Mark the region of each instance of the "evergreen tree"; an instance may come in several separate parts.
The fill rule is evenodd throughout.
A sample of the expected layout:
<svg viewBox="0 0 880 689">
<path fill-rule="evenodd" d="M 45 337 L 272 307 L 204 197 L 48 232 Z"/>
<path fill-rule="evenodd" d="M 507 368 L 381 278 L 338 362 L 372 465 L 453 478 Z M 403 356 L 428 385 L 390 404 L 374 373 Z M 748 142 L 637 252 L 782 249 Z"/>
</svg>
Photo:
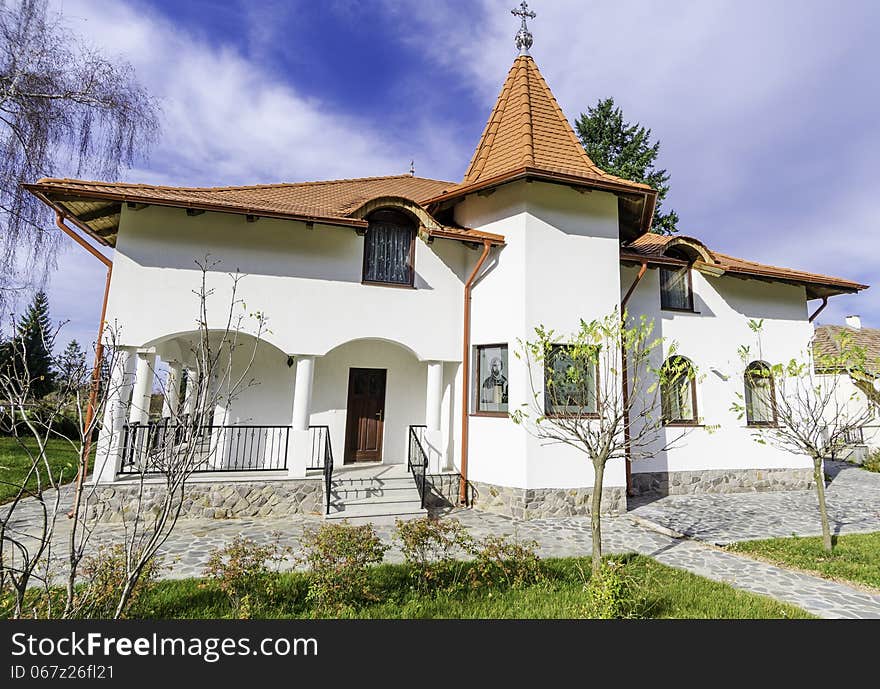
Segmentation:
<svg viewBox="0 0 880 689">
<path fill-rule="evenodd" d="M 58 380 L 72 388 L 80 388 L 84 386 L 88 378 L 86 366 L 86 355 L 76 339 L 70 341 L 60 357 L 58 364 Z"/>
<path fill-rule="evenodd" d="M 38 399 L 51 392 L 54 386 L 55 375 L 51 351 L 54 337 L 54 332 L 50 318 L 48 298 L 44 292 L 38 291 L 35 296 L 25 315 L 20 322 L 15 338 L 14 352 L 17 357 L 24 355 L 24 363 L 31 381 L 31 391 L 34 397 Z"/>
<path fill-rule="evenodd" d="M 661 205 L 669 190 L 669 175 L 665 169 L 654 169 L 661 142 L 651 142 L 652 131 L 637 123 L 633 124 L 624 121 L 621 109 L 615 106 L 613 98 L 599 100 L 596 106 L 588 108 L 587 113 L 582 113 L 575 123 L 576 131 L 586 151 L 595 164 L 608 173 L 630 180 L 647 184 L 658 192 L 652 231 L 659 234 L 672 234 L 677 232 L 678 215 L 673 209 L 663 214 Z"/>
</svg>

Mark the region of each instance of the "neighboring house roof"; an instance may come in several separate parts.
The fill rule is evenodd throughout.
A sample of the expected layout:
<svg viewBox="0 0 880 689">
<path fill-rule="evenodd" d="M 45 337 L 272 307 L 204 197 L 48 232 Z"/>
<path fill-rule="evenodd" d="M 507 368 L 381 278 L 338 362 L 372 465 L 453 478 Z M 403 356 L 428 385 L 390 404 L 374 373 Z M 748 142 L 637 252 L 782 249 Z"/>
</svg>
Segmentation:
<svg viewBox="0 0 880 689">
<path fill-rule="evenodd" d="M 841 354 L 841 337 L 845 332 L 848 343 L 864 349 L 870 374 L 880 375 L 880 329 L 866 328 L 854 328 L 846 326 L 828 325 L 816 326 L 813 344 L 815 353 L 829 358 Z"/>
<path fill-rule="evenodd" d="M 633 236 L 649 230 L 657 193 L 648 185 L 615 176 L 600 169 L 589 157 L 532 58 L 522 54 L 514 61 L 461 184 L 424 201 L 426 205 L 443 203 L 475 191 L 523 178 L 543 179 L 623 193 L 623 201 L 631 206 L 625 209 L 637 227 Z"/>
<path fill-rule="evenodd" d="M 25 187 L 64 214 L 78 222 L 79 226 L 106 244 L 114 245 L 123 203 L 171 206 L 197 210 L 217 211 L 356 227 L 367 227 L 367 221 L 357 216 L 357 211 L 370 201 L 380 197 L 402 199 L 418 205 L 419 199 L 454 185 L 448 182 L 405 175 L 395 176 L 299 183 L 290 183 L 227 187 L 193 188 L 87 181 L 71 179 L 42 179 Z M 491 240 L 495 243 L 504 243 L 501 236 L 432 222 L 434 235 L 473 241 Z"/>
<path fill-rule="evenodd" d="M 820 298 L 846 293 L 852 293 L 867 289 L 867 286 L 840 278 L 754 262 L 710 250 L 698 240 L 680 235 L 667 236 L 652 234 L 647 234 L 623 246 L 620 253 L 621 261 L 627 263 L 641 263 L 681 265 L 683 261 L 667 255 L 667 251 L 674 248 L 683 248 L 693 245 L 704 250 L 699 252 L 699 259 L 694 264 L 695 268 L 711 274 L 725 274 L 746 278 L 762 279 L 805 286 L 808 299 Z"/>
</svg>

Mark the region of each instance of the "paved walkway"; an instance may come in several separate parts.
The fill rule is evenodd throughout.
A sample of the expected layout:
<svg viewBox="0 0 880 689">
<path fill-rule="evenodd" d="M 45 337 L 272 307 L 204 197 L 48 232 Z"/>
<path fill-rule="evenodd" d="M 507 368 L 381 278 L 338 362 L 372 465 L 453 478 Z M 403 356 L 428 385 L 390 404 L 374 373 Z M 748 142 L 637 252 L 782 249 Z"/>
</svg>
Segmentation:
<svg viewBox="0 0 880 689">
<path fill-rule="evenodd" d="M 818 616 L 836 618 L 880 618 L 880 595 L 806 574 L 796 572 L 723 551 L 713 545 L 748 538 L 818 534 L 819 528 L 814 492 L 700 496 L 671 496 L 641 505 L 628 515 L 604 520 L 603 536 L 606 553 L 638 552 L 659 561 L 732 586 L 792 603 Z M 281 544 L 297 548 L 303 531 L 324 523 L 319 517 L 300 516 L 286 519 L 181 520 L 163 550 L 170 578 L 200 576 L 211 551 L 240 534 L 263 542 L 271 540 L 275 531 Z M 537 541 L 542 557 L 580 556 L 591 553 L 590 518 L 571 518 L 522 521 L 471 510 L 453 510 L 446 518 L 457 518 L 476 538 L 496 533 Z M 829 491 L 829 506 L 836 533 L 880 530 L 880 476 L 859 469 L 834 466 L 828 471 L 835 476 Z M 399 563 L 402 555 L 393 540 L 394 522 L 386 521 L 375 524 L 380 537 L 393 545 L 385 559 Z M 95 543 L 109 543 L 121 539 L 121 525 L 101 525 L 95 535 Z M 27 531 L 36 511 L 29 504 L 16 527 Z M 57 539 L 64 538 L 69 522 L 60 518 Z M 675 538 L 664 529 L 689 533 L 689 538 Z"/>
<path fill-rule="evenodd" d="M 659 498 L 637 498 L 630 501 L 630 514 L 701 541 L 722 545 L 738 541 L 778 537 L 821 535 L 821 523 L 815 490 L 755 493 L 673 496 Z M 880 474 L 868 472 L 852 465 L 839 462 L 827 462 L 825 472 L 832 480 L 825 490 L 831 531 L 835 534 L 880 531 Z"/>
</svg>

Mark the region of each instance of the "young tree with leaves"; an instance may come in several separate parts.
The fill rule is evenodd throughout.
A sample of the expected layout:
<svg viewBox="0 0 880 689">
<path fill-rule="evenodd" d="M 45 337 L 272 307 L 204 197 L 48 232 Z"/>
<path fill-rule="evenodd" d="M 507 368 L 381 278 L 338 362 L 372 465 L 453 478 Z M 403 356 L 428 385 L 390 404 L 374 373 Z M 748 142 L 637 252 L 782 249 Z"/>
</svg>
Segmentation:
<svg viewBox="0 0 880 689">
<path fill-rule="evenodd" d="M 0 306 L 13 290 L 44 274 L 52 265 L 60 234 L 46 231 L 46 207 L 19 185 L 47 176 L 91 175 L 114 180 L 122 167 L 130 166 L 150 145 L 158 129 L 157 105 L 135 78 L 133 67 L 124 61 L 110 60 L 68 30 L 61 14 L 49 9 L 47 0 L 24 0 L 0 3 L 0 185 L 0 212 L 4 230 L 0 244 Z"/>
<path fill-rule="evenodd" d="M 835 353 L 811 347 L 800 355 L 783 362 L 770 363 L 765 360 L 761 342 L 763 320 L 751 320 L 749 326 L 755 336 L 754 344 L 740 346 L 740 356 L 744 364 L 743 378 L 746 392 L 737 394 L 731 408 L 741 419 L 745 419 L 753 429 L 753 437 L 758 443 L 772 445 L 784 451 L 811 458 L 821 522 L 824 549 L 830 553 L 833 547 L 827 510 L 825 491 L 824 461 L 837 459 L 850 444 L 852 437 L 875 417 L 869 406 L 859 403 L 856 392 L 848 392 L 842 382 L 846 376 L 862 378 L 871 366 L 864 348 L 855 345 L 850 334 L 844 331 L 839 334 Z"/>
<path fill-rule="evenodd" d="M 650 457 L 673 446 L 688 430 L 681 428 L 664 433 L 664 421 L 660 395 L 663 386 L 696 372 L 663 362 L 664 338 L 654 336 L 653 322 L 643 317 L 630 319 L 615 310 L 609 316 L 588 322 L 581 320 L 578 331 L 566 336 L 540 326 L 535 329 L 535 339 L 522 343 L 514 355 L 525 361 L 531 394 L 527 403 L 510 414 L 513 421 L 547 444 L 565 444 L 581 452 L 592 465 L 594 476 L 591 503 L 592 553 L 592 572 L 599 574 L 602 554 L 601 511 L 604 474 L 608 462 L 617 459 L 633 461 Z M 671 343 L 666 349 L 673 353 L 677 347 Z"/>
<path fill-rule="evenodd" d="M 652 130 L 624 120 L 622 110 L 616 106 L 612 97 L 601 100 L 575 121 L 575 129 L 587 153 L 596 165 L 608 173 L 637 182 L 647 184 L 658 192 L 652 231 L 659 234 L 672 234 L 678 231 L 677 224 L 679 219 L 676 210 L 662 211 L 662 204 L 668 194 L 670 177 L 666 169 L 656 169 L 655 165 L 660 149 L 660 141 L 651 141 Z"/>
</svg>

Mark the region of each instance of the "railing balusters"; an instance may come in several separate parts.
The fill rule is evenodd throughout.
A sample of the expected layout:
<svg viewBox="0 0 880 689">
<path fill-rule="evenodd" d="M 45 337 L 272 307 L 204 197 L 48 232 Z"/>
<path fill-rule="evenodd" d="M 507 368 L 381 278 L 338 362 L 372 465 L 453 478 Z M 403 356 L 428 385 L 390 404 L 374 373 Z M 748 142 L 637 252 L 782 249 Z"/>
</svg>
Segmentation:
<svg viewBox="0 0 880 689">
<path fill-rule="evenodd" d="M 230 425 L 226 426 L 200 425 L 185 419 L 180 424 L 173 424 L 167 418 L 162 421 L 145 424 L 132 423 L 124 425 L 122 431 L 122 464 L 119 474 L 161 473 L 165 468 L 162 463 L 175 461 L 189 451 L 194 473 L 269 470 L 283 470 L 287 468 L 287 456 L 290 440 L 290 426 Z M 327 442 L 325 454 L 329 452 L 329 433 L 326 433 Z M 205 462 L 213 451 L 213 462 Z"/>
</svg>

